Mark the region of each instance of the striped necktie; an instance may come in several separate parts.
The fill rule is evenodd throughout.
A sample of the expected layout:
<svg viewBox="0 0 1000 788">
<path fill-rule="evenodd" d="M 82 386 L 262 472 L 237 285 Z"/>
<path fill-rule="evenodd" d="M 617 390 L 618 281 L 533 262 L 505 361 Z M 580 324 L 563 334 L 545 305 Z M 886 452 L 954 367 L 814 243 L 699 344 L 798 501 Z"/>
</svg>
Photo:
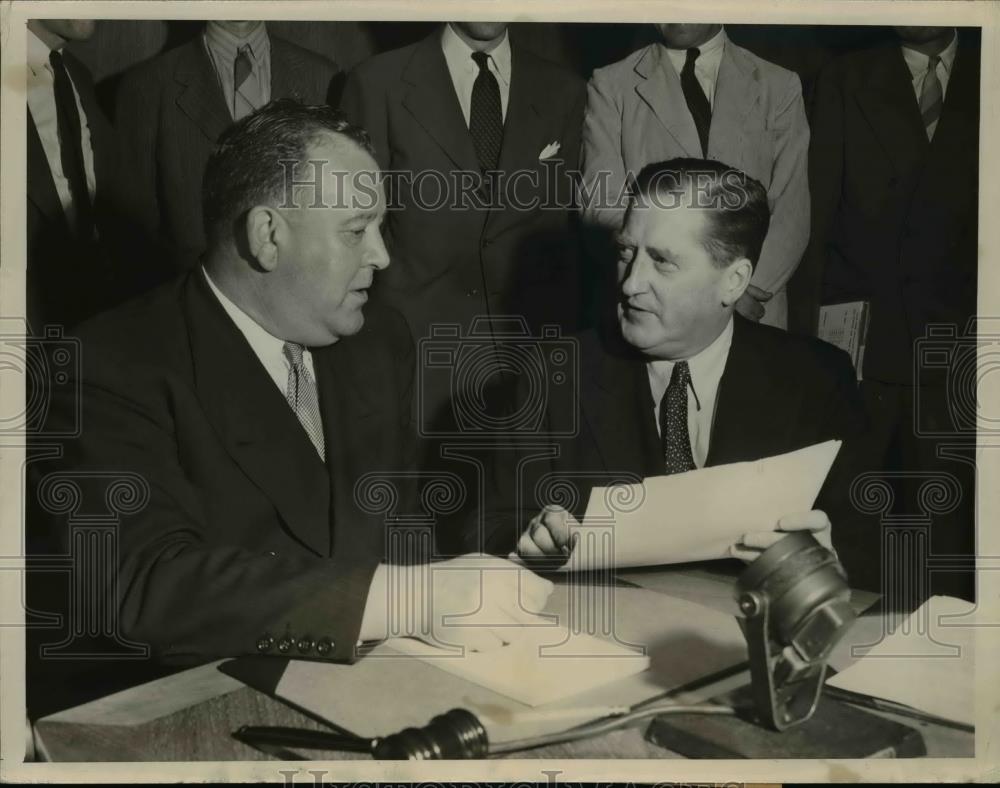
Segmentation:
<svg viewBox="0 0 1000 788">
<path fill-rule="evenodd" d="M 252 62 L 250 54 L 250 48 L 248 44 L 240 47 L 235 58 L 233 71 L 234 77 L 234 103 L 233 110 L 234 120 L 238 120 L 253 111 L 256 106 L 256 102 L 244 92 L 244 86 L 252 72 Z M 243 97 L 243 101 L 238 100 Z"/>
<path fill-rule="evenodd" d="M 943 105 L 943 92 L 941 83 L 938 77 L 936 69 L 940 59 L 936 54 L 928 57 L 928 68 L 923 81 L 920 99 L 920 109 L 928 139 L 931 140 L 941 114 Z"/>
<path fill-rule="evenodd" d="M 322 459 L 325 461 L 325 444 L 316 386 L 304 362 L 304 347 L 298 343 L 286 342 L 283 347 L 283 352 L 290 365 L 288 373 L 286 389 L 286 398 Z"/>
</svg>

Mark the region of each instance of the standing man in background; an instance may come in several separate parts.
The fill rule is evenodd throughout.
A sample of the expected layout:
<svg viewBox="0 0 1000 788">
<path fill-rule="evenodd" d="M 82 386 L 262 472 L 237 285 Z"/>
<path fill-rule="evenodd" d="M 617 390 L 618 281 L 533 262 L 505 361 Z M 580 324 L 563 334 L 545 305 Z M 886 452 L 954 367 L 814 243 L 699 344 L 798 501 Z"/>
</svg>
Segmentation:
<svg viewBox="0 0 1000 788">
<path fill-rule="evenodd" d="M 660 24 L 663 43 L 652 44 L 607 67 L 595 70 L 590 82 L 583 138 L 584 217 L 588 222 L 612 233 L 619 228 L 628 202 L 618 198 L 641 169 L 649 163 L 677 157 L 709 158 L 740 169 L 765 185 L 773 218 L 752 282 L 736 307 L 743 316 L 782 328 L 787 326 L 786 284 L 798 265 L 809 238 L 809 196 L 807 176 L 808 129 L 798 75 L 760 58 L 729 40 L 721 24 Z"/>
<path fill-rule="evenodd" d="M 965 493 L 956 511 L 936 517 L 930 540 L 933 554 L 970 557 L 974 552 L 974 475 L 970 466 L 937 457 L 938 438 L 928 436 L 923 429 L 940 435 L 958 432 L 950 412 L 946 373 L 959 371 L 950 364 L 918 366 L 918 342 L 933 324 L 952 326 L 959 338 L 976 310 L 977 279 L 979 104 L 979 43 L 974 31 L 961 34 L 953 28 L 897 27 L 890 42 L 836 59 L 820 74 L 814 97 L 810 167 L 813 202 L 813 235 L 807 260 L 809 274 L 824 303 L 867 301 L 870 308 L 862 371 L 862 391 L 874 431 L 874 450 L 890 472 L 956 474 Z M 955 572 L 931 578 L 936 592 L 972 597 L 974 574 Z M 895 499 L 901 512 L 915 512 L 919 507 L 915 485 L 902 483 Z"/>
<path fill-rule="evenodd" d="M 312 104 L 328 102 L 337 66 L 326 58 L 269 34 L 263 21 L 212 21 L 207 22 L 203 34 L 132 69 L 123 78 L 117 98 L 115 123 L 121 138 L 121 176 L 117 191 L 118 209 L 129 219 L 138 236 L 136 247 L 147 257 L 150 242 L 162 252 L 160 276 L 194 266 L 205 245 L 201 199 L 202 174 L 213 145 L 225 128 L 273 99 L 293 97 Z"/>
<path fill-rule="evenodd" d="M 373 57 L 356 68 L 347 78 L 342 104 L 347 116 L 370 131 L 381 168 L 403 172 L 391 194 L 386 233 L 393 265 L 378 281 L 374 296 L 404 312 L 416 341 L 429 336 L 433 324 L 456 324 L 464 337 L 476 318 L 515 314 L 525 317 L 533 329 L 544 323 L 573 329 L 579 318 L 579 287 L 575 241 L 568 209 L 546 209 L 545 202 L 570 205 L 573 185 L 567 172 L 577 166 L 584 100 L 584 82 L 568 69 L 540 58 L 510 40 L 506 22 L 450 22 L 417 43 Z M 420 392 L 429 421 L 451 423 L 449 387 L 427 387 Z M 441 175 L 435 182 L 421 186 L 422 172 Z M 443 188 L 446 201 L 429 205 Z M 486 181 L 482 189 L 468 187 Z M 425 419 L 423 429 L 434 429 Z"/>
<path fill-rule="evenodd" d="M 44 324 L 72 325 L 110 303 L 116 285 L 111 266 L 102 245 L 103 199 L 112 176 L 114 163 L 111 127 L 97 105 L 91 74 L 83 64 L 64 49 L 67 42 L 88 40 L 95 32 L 96 21 L 81 19 L 30 19 L 26 39 L 27 71 L 27 279 L 26 296 L 29 330 L 40 332 Z"/>
</svg>

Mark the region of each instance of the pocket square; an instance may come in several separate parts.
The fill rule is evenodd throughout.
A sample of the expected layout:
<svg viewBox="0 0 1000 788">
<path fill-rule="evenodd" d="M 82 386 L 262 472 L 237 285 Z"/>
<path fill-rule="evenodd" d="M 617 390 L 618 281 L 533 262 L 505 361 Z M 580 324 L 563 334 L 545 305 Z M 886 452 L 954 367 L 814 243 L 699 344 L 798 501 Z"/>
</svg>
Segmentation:
<svg viewBox="0 0 1000 788">
<path fill-rule="evenodd" d="M 543 160 L 548 159 L 556 155 L 560 149 L 561 146 L 559 142 L 552 142 L 545 146 L 540 153 L 538 157 L 539 160 Z"/>
</svg>

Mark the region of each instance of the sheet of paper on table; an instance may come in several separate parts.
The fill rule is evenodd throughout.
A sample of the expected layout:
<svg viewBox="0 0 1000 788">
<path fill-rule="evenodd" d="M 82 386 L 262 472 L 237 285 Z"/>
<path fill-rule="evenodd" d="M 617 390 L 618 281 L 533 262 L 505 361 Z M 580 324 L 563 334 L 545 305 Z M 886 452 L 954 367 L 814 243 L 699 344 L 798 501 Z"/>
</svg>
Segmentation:
<svg viewBox="0 0 1000 788">
<path fill-rule="evenodd" d="M 975 646 L 974 603 L 946 596 L 933 596 L 874 646 L 859 661 L 827 681 L 830 685 L 862 694 L 897 702 L 940 717 L 971 725 L 975 722 L 974 689 L 975 685 L 974 652 Z"/>
<path fill-rule="evenodd" d="M 407 655 L 387 641 L 353 665 L 291 660 L 275 690 L 275 695 L 360 736 L 384 736 L 410 726 L 424 726 L 432 717 L 457 707 L 469 709 L 482 719 L 493 741 L 503 741 L 563 729 L 595 718 L 594 708 L 628 706 L 660 695 L 746 661 L 745 641 L 734 616 L 641 588 L 606 586 L 584 590 L 567 578 L 557 586 L 546 608 L 554 623 L 545 639 L 559 645 L 564 628 L 597 635 L 576 634 L 546 655 L 533 660 L 508 660 L 507 647 L 491 654 L 470 653 L 466 659 L 476 667 L 461 666 L 455 658 L 427 660 Z M 530 705 L 509 696 L 511 681 L 542 690 L 553 699 L 541 705 Z M 605 642 L 599 647 L 592 642 L 595 638 Z"/>
<path fill-rule="evenodd" d="M 579 541 L 562 571 L 633 567 L 726 558 L 729 548 L 746 533 L 774 530 L 780 517 L 810 510 L 842 444 L 837 439 L 756 461 L 709 467 L 678 474 L 646 478 L 641 484 L 593 488 L 583 522 L 575 529 Z"/>
</svg>

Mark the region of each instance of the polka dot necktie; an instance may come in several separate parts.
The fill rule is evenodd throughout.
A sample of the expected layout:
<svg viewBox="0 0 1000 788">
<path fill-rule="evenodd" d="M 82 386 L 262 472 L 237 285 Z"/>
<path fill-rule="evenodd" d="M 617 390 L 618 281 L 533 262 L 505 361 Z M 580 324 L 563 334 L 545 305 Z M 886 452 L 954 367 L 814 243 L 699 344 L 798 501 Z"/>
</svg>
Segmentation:
<svg viewBox="0 0 1000 788">
<path fill-rule="evenodd" d="M 286 342 L 283 347 L 283 352 L 290 365 L 286 387 L 286 398 L 322 459 L 325 459 L 325 444 L 316 386 L 304 362 L 304 347 L 298 343 Z"/>
<path fill-rule="evenodd" d="M 687 389 L 690 383 L 690 372 L 686 361 L 678 361 L 673 367 L 669 384 L 666 389 L 660 403 L 659 416 L 661 444 L 665 462 L 665 474 L 679 473 L 695 469 L 688 427 L 688 408 Z"/>
<path fill-rule="evenodd" d="M 500 89 L 496 77 L 488 68 L 489 54 L 478 51 L 471 54 L 479 69 L 479 73 L 473 85 L 471 100 L 469 129 L 473 140 L 479 164 L 483 171 L 494 170 L 498 166 L 503 137 L 503 125 Z"/>
</svg>

